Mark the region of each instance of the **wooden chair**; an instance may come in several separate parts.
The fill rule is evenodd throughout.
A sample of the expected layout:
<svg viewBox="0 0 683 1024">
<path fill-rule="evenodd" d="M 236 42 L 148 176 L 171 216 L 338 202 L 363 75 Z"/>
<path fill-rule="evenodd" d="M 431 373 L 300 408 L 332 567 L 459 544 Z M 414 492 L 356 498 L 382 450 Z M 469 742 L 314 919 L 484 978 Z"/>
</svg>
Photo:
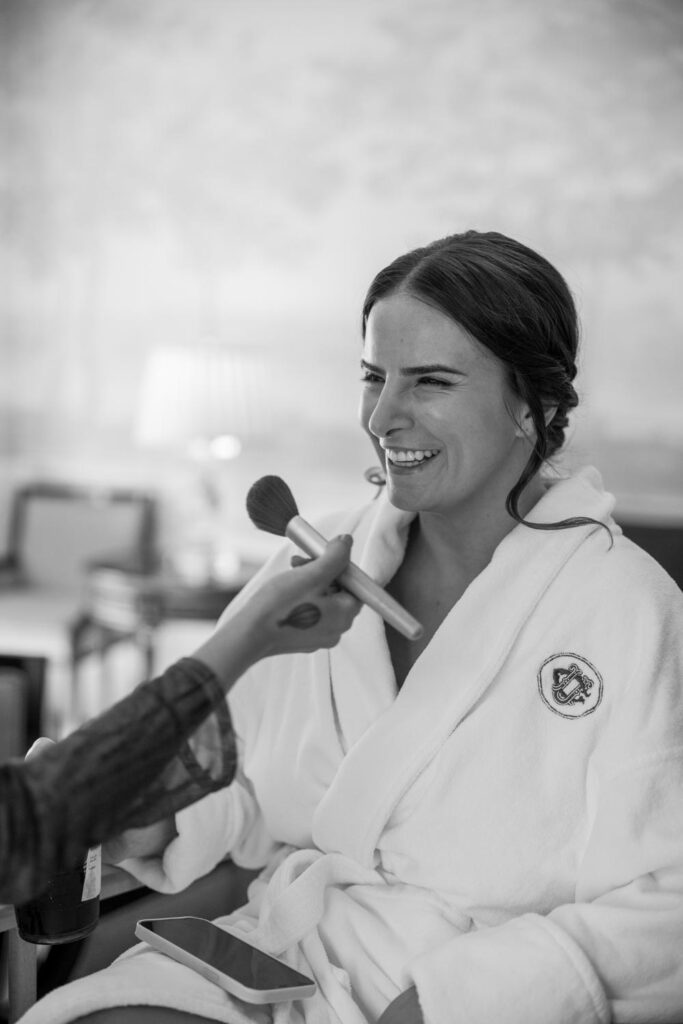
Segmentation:
<svg viewBox="0 0 683 1024">
<path fill-rule="evenodd" d="M 150 891 L 123 870 L 109 866 L 102 867 L 101 920 L 96 930 L 87 938 L 68 945 L 53 947 L 38 972 L 37 947 L 22 940 L 16 930 L 14 907 L 0 904 L 0 990 L 6 977 L 8 996 L 8 1021 L 17 1021 L 35 1001 L 42 987 L 48 988 L 91 973 L 106 966 L 127 948 L 137 942 L 134 933 L 135 921 L 144 917 L 192 915 L 213 918 L 229 912 L 245 900 L 247 884 L 256 873 L 239 868 L 227 859 L 181 893 L 165 895 Z M 8 657 L 0 660 L 0 763 L 14 757 L 21 757 L 40 732 L 41 667 L 39 660 Z M 0 1020 L 4 1018 L 0 1007 Z"/>
<path fill-rule="evenodd" d="M 17 931 L 13 907 L 9 905 L 0 905 L 0 935 L 6 934 L 8 938 L 8 955 L 7 959 L 9 1024 L 18 1020 L 37 999 L 37 946 L 22 940 Z M 102 889 L 101 899 L 105 900 L 118 894 L 140 887 L 138 882 L 124 871 L 114 867 L 103 870 Z"/>
<path fill-rule="evenodd" d="M 672 518 L 666 521 L 660 522 L 623 516 L 618 518 L 624 534 L 655 558 L 683 590 L 683 512 L 677 522 Z"/>
<path fill-rule="evenodd" d="M 103 867 L 101 899 L 102 915 L 100 923 L 93 933 L 79 943 L 78 955 L 66 980 L 73 980 L 104 968 L 126 949 L 138 942 L 134 933 L 135 921 L 147 917 L 177 916 L 192 915 L 210 919 L 227 914 L 245 901 L 247 887 L 256 872 L 240 868 L 227 859 L 206 876 L 198 880 L 182 892 L 169 896 L 149 891 L 123 869 L 110 866 Z M 12 1024 L 20 1018 L 36 1000 L 38 993 L 37 947 L 22 940 L 16 931 L 14 909 L 8 905 L 0 905 L 0 938 L 6 933 L 8 940 L 7 972 L 8 976 L 8 1022 Z M 141 897 L 107 914 L 108 904 L 124 894 L 134 894 L 138 889 Z M 54 947 L 55 951 L 64 951 L 70 947 Z"/>
<path fill-rule="evenodd" d="M 125 564 L 147 572 L 156 562 L 156 501 L 146 492 L 120 488 L 102 488 L 39 482 L 19 487 L 12 500 L 6 554 L 0 560 L 0 651 L 3 655 L 46 659 L 44 732 L 56 738 L 78 723 L 78 709 L 73 706 L 73 678 L 79 654 L 85 570 L 91 561 Z"/>
<path fill-rule="evenodd" d="M 13 655 L 0 655 L 0 763 L 12 757 L 22 757 L 40 734 L 42 717 L 42 704 L 45 670 L 45 658 L 29 658 Z"/>
</svg>

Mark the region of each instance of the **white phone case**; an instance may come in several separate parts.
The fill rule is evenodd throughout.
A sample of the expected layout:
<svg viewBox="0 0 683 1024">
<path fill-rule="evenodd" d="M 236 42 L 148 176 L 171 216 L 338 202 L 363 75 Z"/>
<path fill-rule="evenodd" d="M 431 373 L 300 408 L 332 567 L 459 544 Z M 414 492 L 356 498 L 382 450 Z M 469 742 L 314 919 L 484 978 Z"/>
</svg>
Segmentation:
<svg viewBox="0 0 683 1024">
<path fill-rule="evenodd" d="M 137 937 L 159 951 L 194 970 L 232 995 L 252 1004 L 263 1004 L 288 1001 L 310 997 L 316 992 L 317 986 L 313 981 L 306 985 L 259 990 L 247 987 L 229 975 L 224 973 L 170 941 L 144 927 L 143 921 L 137 921 L 135 932 Z M 248 941 L 242 933 L 221 925 L 220 930 L 228 933 L 244 944 L 256 949 L 261 949 L 257 945 Z M 267 953 L 271 957 L 291 970 L 285 962 Z M 212 922 L 206 922 L 212 927 L 217 928 Z"/>
</svg>

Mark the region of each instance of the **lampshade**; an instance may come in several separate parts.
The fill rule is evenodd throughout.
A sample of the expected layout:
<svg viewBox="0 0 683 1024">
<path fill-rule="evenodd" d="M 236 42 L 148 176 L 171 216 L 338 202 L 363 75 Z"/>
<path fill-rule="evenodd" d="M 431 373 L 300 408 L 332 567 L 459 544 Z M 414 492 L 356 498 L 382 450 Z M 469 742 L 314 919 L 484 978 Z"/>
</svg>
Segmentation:
<svg viewBox="0 0 683 1024">
<path fill-rule="evenodd" d="M 262 379 L 260 353 L 209 341 L 187 346 L 169 345 L 155 347 L 149 354 L 143 376 L 135 435 L 141 445 L 168 448 L 195 455 L 203 446 L 218 458 L 238 454 L 240 442 L 254 433 L 256 414 L 253 399 L 257 380 Z"/>
</svg>

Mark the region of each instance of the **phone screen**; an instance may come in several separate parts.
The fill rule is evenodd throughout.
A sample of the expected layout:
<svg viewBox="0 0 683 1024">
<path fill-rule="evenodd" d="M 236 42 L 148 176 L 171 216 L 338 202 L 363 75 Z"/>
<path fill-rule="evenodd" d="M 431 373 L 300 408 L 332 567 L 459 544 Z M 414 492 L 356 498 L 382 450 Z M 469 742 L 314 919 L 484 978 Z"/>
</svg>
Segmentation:
<svg viewBox="0 0 683 1024">
<path fill-rule="evenodd" d="M 198 918 L 145 920 L 141 922 L 142 926 L 177 946 L 249 988 L 264 991 L 278 988 L 311 985 L 311 979 L 209 922 Z"/>
</svg>

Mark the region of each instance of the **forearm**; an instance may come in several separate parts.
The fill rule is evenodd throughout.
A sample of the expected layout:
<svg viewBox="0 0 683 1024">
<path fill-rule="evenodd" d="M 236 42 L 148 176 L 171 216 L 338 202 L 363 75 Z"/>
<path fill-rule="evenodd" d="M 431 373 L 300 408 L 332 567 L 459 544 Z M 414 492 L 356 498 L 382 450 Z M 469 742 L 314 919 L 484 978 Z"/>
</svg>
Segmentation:
<svg viewBox="0 0 683 1024">
<path fill-rule="evenodd" d="M 236 761 L 229 714 L 223 705 L 220 717 L 229 734 L 224 739 L 220 777 L 214 778 L 198 769 L 191 774 L 176 756 L 183 743 L 219 702 L 223 703 L 223 690 L 206 665 L 185 659 L 151 683 L 145 684 L 98 718 L 27 762 L 4 767 L 7 823 L 11 846 L 3 865 L 4 900 L 26 899 L 51 876 L 76 864 L 88 847 L 108 841 L 131 826 L 139 827 L 172 816 L 176 810 L 232 779 Z M 154 853 L 172 833 L 157 828 Z"/>
<path fill-rule="evenodd" d="M 545 916 L 526 914 L 494 927 L 484 928 L 455 936 L 450 942 L 424 953 L 409 965 L 408 972 L 416 986 L 425 1020 L 428 1024 L 447 1019 L 455 1024 L 488 1024 L 495 1020 L 505 1020 L 507 1024 L 579 1024 L 607 1024 L 611 1018 L 608 1001 L 594 969 L 579 947 Z"/>
<path fill-rule="evenodd" d="M 163 819 L 148 826 L 130 829 L 103 844 L 102 854 L 104 862 L 112 864 L 118 864 L 129 858 L 145 858 L 161 856 L 168 845 L 177 835 L 175 816 Z"/>
<path fill-rule="evenodd" d="M 230 628 L 219 628 L 193 653 L 193 658 L 203 663 L 216 677 L 226 694 L 245 671 L 268 652 L 259 642 L 254 617 L 243 606 L 230 618 Z"/>
<path fill-rule="evenodd" d="M 416 987 L 411 986 L 394 999 L 378 1019 L 377 1024 L 424 1024 L 424 1019 L 419 1004 Z"/>
<path fill-rule="evenodd" d="M 683 1020 L 683 965 L 679 954 L 683 944 L 683 901 L 680 872 L 666 871 L 649 874 L 592 902 L 564 904 L 547 914 L 527 913 L 501 924 L 458 935 L 442 947 L 428 951 L 409 965 L 409 974 L 416 985 L 426 1021 L 442 1021 L 449 1006 L 453 1024 L 485 1024 L 500 1017 L 510 1024 L 579 1024 L 585 1021 L 604 1024 L 614 1019 Z"/>
<path fill-rule="evenodd" d="M 260 831 L 260 814 L 249 793 L 237 781 L 233 786 L 213 793 L 182 810 L 175 816 L 174 823 L 177 834 L 162 849 L 152 853 L 146 848 L 137 856 L 130 854 L 121 865 L 146 886 L 157 891 L 171 893 L 183 890 L 198 878 L 207 874 L 228 855 L 235 854 L 235 858 L 240 864 L 256 867 L 266 863 L 272 847 L 272 839 L 265 857 L 253 860 L 254 842 Z M 243 858 L 243 844 L 246 840 L 249 850 L 247 858 Z"/>
<path fill-rule="evenodd" d="M 359 603 L 348 595 L 328 588 L 348 564 L 350 538 L 334 540 L 322 556 L 309 565 L 276 576 L 237 606 L 228 624 L 220 628 L 197 650 L 195 658 L 182 659 L 152 683 L 146 683 L 95 720 L 9 773 L 15 787 L 9 801 L 13 822 L 10 858 L 16 871 L 8 870 L 4 878 L 17 879 L 15 898 L 25 898 L 54 873 L 74 866 L 90 846 L 102 844 L 126 831 L 170 818 L 176 811 L 231 783 L 236 770 L 236 741 L 225 696 L 235 681 L 256 661 L 271 654 L 333 646 L 358 612 Z M 170 836 L 167 826 L 136 834 L 136 843 L 150 843 L 149 852 L 159 853 Z M 123 851 L 112 848 L 110 855 L 119 858 Z"/>
</svg>

